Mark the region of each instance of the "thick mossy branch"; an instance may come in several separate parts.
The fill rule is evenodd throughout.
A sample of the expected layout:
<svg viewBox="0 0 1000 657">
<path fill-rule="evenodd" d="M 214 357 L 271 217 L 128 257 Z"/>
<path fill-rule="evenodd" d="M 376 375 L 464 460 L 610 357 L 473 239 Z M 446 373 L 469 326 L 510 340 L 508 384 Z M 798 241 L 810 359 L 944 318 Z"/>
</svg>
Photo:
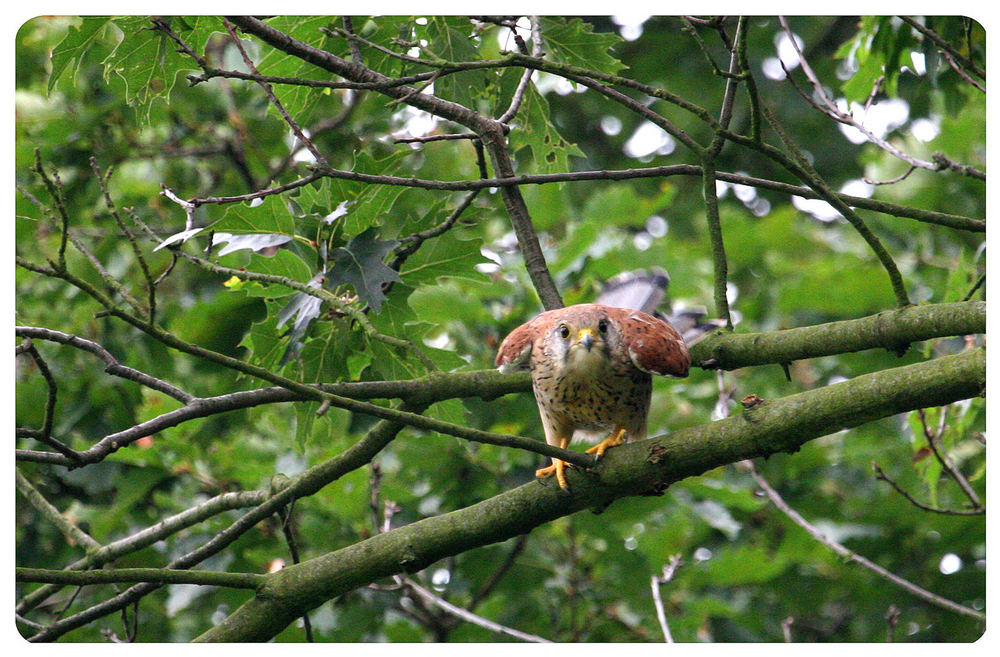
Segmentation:
<svg viewBox="0 0 1000 657">
<path fill-rule="evenodd" d="M 550 484 L 534 481 L 469 507 L 408 525 L 271 574 L 256 596 L 198 639 L 205 641 L 261 641 L 270 639 L 296 618 L 325 601 L 388 575 L 420 570 L 440 559 L 528 532 L 536 526 L 583 509 L 603 508 L 620 497 L 660 493 L 672 483 L 739 460 L 798 450 L 807 441 L 884 417 L 928 406 L 942 405 L 982 394 L 985 388 L 985 349 L 979 348 L 956 355 L 861 376 L 849 381 L 763 403 L 727 420 L 681 430 L 663 437 L 632 443 L 610 450 L 599 466 L 591 471 L 572 470 L 569 475 L 570 493 Z"/>
<path fill-rule="evenodd" d="M 563 451 L 535 441 L 525 442 L 513 437 L 500 437 L 471 430 L 428 418 L 416 418 L 351 400 L 398 399 L 431 403 L 456 398 L 478 397 L 489 400 L 506 394 L 531 391 L 530 376 L 526 373 L 504 375 L 494 370 L 432 373 L 418 379 L 394 381 L 346 382 L 312 385 L 295 382 L 295 386 L 258 389 L 193 400 L 184 406 L 105 437 L 79 455 L 85 462 L 100 461 L 108 454 L 143 436 L 162 431 L 192 419 L 260 405 L 309 400 L 324 392 L 355 412 L 377 412 L 378 417 L 393 419 L 429 430 L 516 447 L 527 447 L 550 456 L 560 455 Z M 985 332 L 985 301 L 969 301 L 906 307 L 860 318 L 785 330 L 746 334 L 717 331 L 693 346 L 691 352 L 695 365 L 707 369 L 733 369 L 755 365 L 788 363 L 795 360 L 879 348 L 898 351 L 917 341 Z M 62 454 L 19 450 L 18 460 L 47 462 L 71 467 L 77 464 Z M 45 337 L 44 329 L 23 328 L 37 337 Z"/>
<path fill-rule="evenodd" d="M 693 363 L 703 368 L 728 370 L 757 365 L 787 363 L 796 360 L 853 352 L 874 348 L 902 351 L 913 342 L 942 337 L 986 333 L 986 302 L 970 301 L 905 307 L 851 320 L 845 320 L 805 327 L 759 333 L 735 334 L 719 330 L 692 346 L 691 352 Z"/>
</svg>

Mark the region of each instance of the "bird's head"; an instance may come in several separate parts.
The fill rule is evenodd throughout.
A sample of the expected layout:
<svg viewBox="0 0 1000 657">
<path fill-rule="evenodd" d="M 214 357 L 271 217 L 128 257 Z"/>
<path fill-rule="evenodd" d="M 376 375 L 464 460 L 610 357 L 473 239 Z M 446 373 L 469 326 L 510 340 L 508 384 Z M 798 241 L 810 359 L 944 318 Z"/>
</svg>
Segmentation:
<svg viewBox="0 0 1000 657">
<path fill-rule="evenodd" d="M 550 338 L 553 350 L 564 370 L 580 374 L 598 374 L 606 368 L 611 351 L 618 338 L 618 334 L 614 324 L 610 319 L 599 312 L 570 313 L 554 326 Z"/>
</svg>

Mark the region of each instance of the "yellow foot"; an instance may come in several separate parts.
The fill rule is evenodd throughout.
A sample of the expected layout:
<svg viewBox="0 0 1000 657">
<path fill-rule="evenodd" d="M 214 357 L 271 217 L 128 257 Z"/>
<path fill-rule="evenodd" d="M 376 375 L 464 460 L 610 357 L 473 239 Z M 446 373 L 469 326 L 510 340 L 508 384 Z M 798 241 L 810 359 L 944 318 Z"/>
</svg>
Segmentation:
<svg viewBox="0 0 1000 657">
<path fill-rule="evenodd" d="M 567 489 L 569 488 L 564 475 L 565 462 L 559 459 L 553 459 L 553 463 L 550 466 L 536 470 L 535 477 L 542 478 L 555 474 L 558 483 L 560 488 Z"/>
<path fill-rule="evenodd" d="M 625 428 L 620 428 L 612 433 L 600 443 L 586 450 L 587 454 L 595 454 L 595 460 L 600 459 L 608 448 L 620 445 L 625 442 L 624 438 L 626 434 Z"/>
</svg>

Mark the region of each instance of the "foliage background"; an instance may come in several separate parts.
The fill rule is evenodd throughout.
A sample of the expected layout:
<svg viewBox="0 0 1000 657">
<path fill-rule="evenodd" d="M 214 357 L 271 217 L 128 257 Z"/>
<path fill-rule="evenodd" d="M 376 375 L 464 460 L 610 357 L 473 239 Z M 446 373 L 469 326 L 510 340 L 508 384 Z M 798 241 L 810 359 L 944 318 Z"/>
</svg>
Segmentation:
<svg viewBox="0 0 1000 657">
<path fill-rule="evenodd" d="M 899 610 L 897 641 L 973 641 L 984 625 L 925 604 L 834 555 L 766 502 L 746 473 L 727 466 L 676 484 L 661 497 L 623 499 L 601 513 L 582 512 L 535 529 L 526 540 L 479 548 L 435 564 L 414 578 L 458 605 L 468 604 L 510 553 L 517 558 L 474 612 L 504 625 L 559 641 L 660 641 L 649 581 L 677 553 L 684 561 L 662 592 L 671 630 L 678 641 L 780 641 L 786 617 L 796 641 L 883 641 L 890 605 Z M 165 237 L 184 228 L 181 208 L 160 195 L 161 183 L 185 197 L 243 194 L 264 184 L 291 147 L 287 126 L 252 83 L 221 79 L 189 87 L 183 78 L 196 67 L 154 36 L 143 17 L 116 20 L 77 51 L 66 47 L 88 27 L 78 18 L 44 17 L 23 24 L 16 37 L 17 184 L 41 197 L 45 193 L 31 170 L 36 155 L 59 171 L 74 228 L 113 275 L 138 281 L 134 256 L 109 216 L 88 158 L 113 169 L 110 194 Z M 962 494 L 934 465 L 915 414 L 887 419 L 810 442 L 797 454 L 775 456 L 757 466 L 791 505 L 835 539 L 917 585 L 981 610 L 985 599 L 985 517 L 924 514 L 872 475 L 872 461 L 915 496 L 942 507 L 960 507 Z M 278 404 L 190 421 L 79 471 L 27 462 L 17 466 L 57 508 L 100 542 L 112 541 L 224 491 L 266 489 L 276 472 L 291 476 L 346 449 L 373 421 L 336 409 L 313 421 L 316 404 Z M 673 306 L 712 306 L 713 262 L 697 176 L 523 186 L 552 274 L 567 304 L 593 300 L 606 279 L 624 270 L 665 267 Z M 773 330 L 870 315 L 893 306 L 892 291 L 877 260 L 845 220 L 822 220 L 784 194 L 727 185 L 719 197 L 729 264 L 729 294 L 737 330 Z M 499 339 L 539 310 L 497 193 L 480 193 L 457 226 L 409 259 L 372 322 L 378 330 L 419 342 L 438 368 L 488 369 Z M 901 112 L 887 134 L 906 151 L 925 158 L 936 152 L 983 168 L 986 97 L 944 65 L 916 75 L 910 52 L 930 51 L 897 21 L 833 17 L 790 19 L 813 68 L 836 92 L 864 102 L 872 83 L 865 62 L 899 56 L 898 74 L 878 101 Z M 521 173 L 614 169 L 688 162 L 684 148 L 656 134 L 658 148 L 643 153 L 641 118 L 583 88 L 540 73 L 511 135 Z M 380 504 L 395 502 L 394 527 L 465 506 L 530 480 L 541 459 L 534 454 L 408 429 L 378 456 Z M 187 341 L 276 368 L 285 348 L 274 318 L 290 292 L 253 284 L 226 286 L 224 278 L 181 263 L 158 292 L 161 324 Z M 651 17 L 636 30 L 597 16 L 583 23 L 551 18 L 544 31 L 567 39 L 558 56 L 629 75 L 715 109 L 724 86 L 677 17 Z M 124 363 L 205 396 L 258 385 L 208 362 L 176 355 L 122 323 L 94 317 L 100 306 L 76 289 L 17 268 L 17 324 L 53 327 L 97 340 Z M 398 145 L 386 136 L 419 129 L 417 112 L 366 92 L 334 132 L 317 133 L 314 142 L 336 168 L 440 180 L 472 179 L 480 175 L 468 140 Z M 854 144 L 785 82 L 759 73 L 781 42 L 775 17 L 752 18 L 748 50 L 760 86 L 787 130 L 833 189 L 857 189 L 861 177 L 888 181 L 907 166 L 870 144 Z M 88 354 L 42 343 L 42 352 L 60 385 L 55 433 L 76 447 L 165 412 L 174 401 L 103 373 Z M 439 223 L 461 194 L 326 180 L 289 195 L 306 236 L 344 200 L 353 201 L 330 243 L 341 246 L 373 225 L 378 241 L 396 240 Z M 983 235 L 860 211 L 896 259 L 915 303 L 963 299 L 984 270 Z M 362 588 L 321 606 L 309 616 L 314 636 L 323 641 L 498 641 L 498 635 L 420 606 L 397 591 Z M 375 380 L 419 377 L 426 366 L 333 320 L 317 322 L 300 356 L 282 371 L 302 380 Z M 792 363 L 790 379 L 774 365 L 726 372 L 723 384 L 735 399 L 754 392 L 767 400 L 962 348 L 957 338 L 915 346 L 902 356 L 880 349 Z M 370 470 L 362 468 L 295 504 L 295 529 L 303 559 L 348 545 L 374 532 L 383 511 L 370 509 Z M 246 600 L 246 591 L 180 585 L 160 588 L 139 605 L 139 641 L 191 640 Z M 951 173 L 917 170 L 897 184 L 866 187 L 874 198 L 973 217 L 985 216 L 984 183 Z M 386 42 L 403 23 L 449 60 L 489 57 L 512 45 L 490 24 L 470 43 L 468 19 L 436 17 L 424 22 L 354 18 L 360 33 Z M 715 372 L 695 369 L 687 380 L 656 382 L 650 435 L 715 420 L 720 386 Z M 450 400 L 429 409 L 436 417 L 489 430 L 540 438 L 541 429 L 530 393 L 491 400 Z M 16 513 L 17 565 L 59 568 L 82 554 L 20 499 Z M 985 453 L 972 434 L 985 428 L 982 399 L 951 406 L 944 444 L 980 495 L 984 494 Z M 263 573 L 278 559 L 290 561 L 278 522 L 260 524 L 204 568 Z M 467 71 L 434 88 L 445 97 L 502 110 L 520 71 Z M 341 92 L 276 86 L 279 99 L 302 126 L 313 126 L 346 110 L 349 95 Z M 55 252 L 59 233 L 22 194 L 17 195 L 17 254 L 38 263 Z M 224 514 L 116 562 L 119 568 L 162 564 L 214 535 L 234 518 Z M 225 266 L 301 276 L 316 249 L 301 244 L 270 259 L 244 250 L 218 258 Z M 47 387 L 30 363 L 17 359 L 16 426 L 41 425 Z M 198 209 L 197 224 L 285 221 L 276 197 L 257 207 L 208 204 Z M 219 35 L 221 23 L 190 18 L 191 42 L 207 43 L 226 68 L 239 68 L 239 56 Z M 718 169 L 782 180 L 772 163 L 744 149 L 725 148 Z M 263 74 L 317 76 L 316 71 L 259 46 L 249 46 Z M 87 587 L 70 602 L 70 587 L 41 607 L 38 622 L 62 608 L 81 609 L 106 596 L 108 587 Z M 102 640 L 102 627 L 122 633 L 120 620 L 110 616 L 66 635 L 69 641 Z M 335 19 L 275 18 L 269 24 L 305 36 Z M 708 129 L 669 107 L 664 113 L 701 141 Z M 875 37 L 873 53 L 844 56 L 853 40 Z M 961 18 L 937 21 L 940 32 L 961 40 Z M 371 51 L 365 63 L 399 74 L 398 64 Z M 166 250 L 145 254 L 152 269 L 162 272 L 171 258 Z M 290 626 L 276 639 L 301 642 L 302 627 Z M 296 178 L 305 160 L 279 172 L 277 182 Z M 973 24 L 974 56 L 982 57 L 983 29 Z M 83 256 L 70 250 L 69 267 L 88 272 Z M 326 46 L 346 54 L 346 41 L 325 37 Z M 747 112 L 738 109 L 733 126 L 745 129 Z"/>
</svg>

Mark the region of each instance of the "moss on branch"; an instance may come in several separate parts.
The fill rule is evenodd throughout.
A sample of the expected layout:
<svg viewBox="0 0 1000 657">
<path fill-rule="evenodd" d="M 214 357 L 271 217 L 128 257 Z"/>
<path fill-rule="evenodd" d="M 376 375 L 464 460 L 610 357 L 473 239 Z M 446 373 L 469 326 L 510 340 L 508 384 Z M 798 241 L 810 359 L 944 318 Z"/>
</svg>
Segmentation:
<svg viewBox="0 0 1000 657">
<path fill-rule="evenodd" d="M 669 484 L 732 462 L 782 452 L 794 452 L 809 440 L 866 422 L 923 407 L 940 405 L 982 394 L 985 388 L 985 349 L 979 348 L 955 355 L 857 377 L 849 381 L 763 403 L 738 416 L 615 448 L 593 471 L 571 470 L 569 478 L 572 493 L 536 480 L 469 507 L 414 523 L 290 567 L 270 576 L 255 596 L 222 622 L 198 638 L 203 641 L 263 641 L 274 636 L 297 617 L 325 601 L 370 582 L 395 573 L 417 571 L 442 558 L 522 534 L 539 525 L 583 509 L 602 508 L 621 497 L 662 492 Z"/>
<path fill-rule="evenodd" d="M 789 363 L 795 360 L 853 352 L 874 348 L 902 351 L 911 343 L 941 337 L 985 333 L 986 305 L 982 300 L 903 307 L 856 319 L 831 322 L 812 326 L 758 333 L 736 334 L 720 330 L 706 337 L 691 349 L 693 364 L 708 369 L 731 370 L 754 365 Z"/>
</svg>

